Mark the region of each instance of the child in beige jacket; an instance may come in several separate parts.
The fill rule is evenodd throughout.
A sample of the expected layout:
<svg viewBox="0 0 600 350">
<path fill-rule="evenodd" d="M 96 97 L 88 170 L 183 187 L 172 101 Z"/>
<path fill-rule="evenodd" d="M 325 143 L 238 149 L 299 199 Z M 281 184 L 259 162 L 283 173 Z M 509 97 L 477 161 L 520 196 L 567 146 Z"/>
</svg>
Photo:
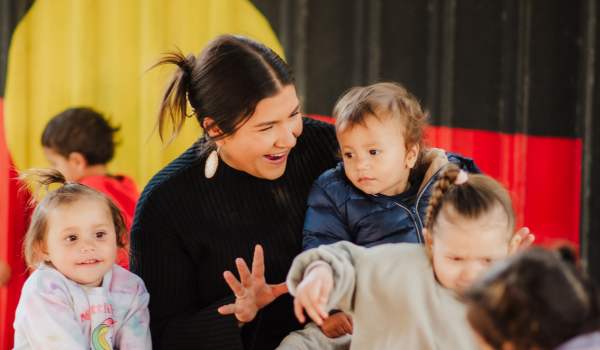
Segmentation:
<svg viewBox="0 0 600 350">
<path fill-rule="evenodd" d="M 287 280 L 289 290 L 295 297 L 295 312 L 301 322 L 305 321 L 304 311 L 318 324 L 322 323 L 331 308 L 339 309 L 352 315 L 354 322 L 354 331 L 351 349 L 478 349 L 477 344 L 465 316 L 465 308 L 457 296 L 460 292 L 471 285 L 474 280 L 494 262 L 504 258 L 519 246 L 521 235 L 514 233 L 514 216 L 509 195 L 499 183 L 485 175 L 469 175 L 452 165 L 447 168 L 434 188 L 427 214 L 425 234 L 427 245 L 389 244 L 367 249 L 343 242 L 306 251 L 295 259 Z"/>
</svg>

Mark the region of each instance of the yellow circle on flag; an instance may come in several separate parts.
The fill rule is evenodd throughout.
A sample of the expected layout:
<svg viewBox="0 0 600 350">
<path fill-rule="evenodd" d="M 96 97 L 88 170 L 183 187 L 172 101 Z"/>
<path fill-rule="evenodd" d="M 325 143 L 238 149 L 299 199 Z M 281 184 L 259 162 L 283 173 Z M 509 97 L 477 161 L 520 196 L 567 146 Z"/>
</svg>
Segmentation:
<svg viewBox="0 0 600 350">
<path fill-rule="evenodd" d="M 189 120 L 176 141 L 167 146 L 162 145 L 154 129 L 156 116 L 164 89 L 174 68 L 170 67 L 148 70 L 164 53 L 178 48 L 185 53 L 197 53 L 215 36 L 225 33 L 241 34 L 255 39 L 272 48 L 283 57 L 281 46 L 264 16 L 248 0 L 37 0 L 15 30 L 9 51 L 5 100 L 5 121 L 8 146 L 18 168 L 41 167 L 49 166 L 43 155 L 40 139 L 44 126 L 51 117 L 69 107 L 90 106 L 109 117 L 113 125 L 121 125 L 121 130 L 117 135 L 118 147 L 110 169 L 112 173 L 123 173 L 134 177 L 140 186 L 144 185 L 152 175 L 179 154 L 201 135 L 201 131 L 195 120 Z"/>
</svg>

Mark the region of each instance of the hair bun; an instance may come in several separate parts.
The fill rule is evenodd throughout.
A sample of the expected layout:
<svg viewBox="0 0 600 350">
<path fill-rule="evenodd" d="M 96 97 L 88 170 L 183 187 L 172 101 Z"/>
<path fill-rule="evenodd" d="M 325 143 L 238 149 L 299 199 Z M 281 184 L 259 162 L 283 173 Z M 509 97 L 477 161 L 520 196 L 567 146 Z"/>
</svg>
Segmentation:
<svg viewBox="0 0 600 350">
<path fill-rule="evenodd" d="M 188 54 L 182 61 L 180 67 L 185 74 L 190 78 L 192 74 L 196 63 L 196 56 L 192 54 Z"/>
</svg>

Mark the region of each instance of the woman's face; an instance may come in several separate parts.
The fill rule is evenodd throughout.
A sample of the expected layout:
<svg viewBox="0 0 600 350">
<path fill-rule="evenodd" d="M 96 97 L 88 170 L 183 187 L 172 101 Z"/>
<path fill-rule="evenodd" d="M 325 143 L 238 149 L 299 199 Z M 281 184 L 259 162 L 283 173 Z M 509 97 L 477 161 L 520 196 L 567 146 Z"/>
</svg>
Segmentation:
<svg viewBox="0 0 600 350">
<path fill-rule="evenodd" d="M 299 102 L 294 85 L 286 85 L 276 95 L 259 101 L 252 116 L 233 134 L 215 142 L 219 148 L 219 155 L 222 161 L 226 162 L 229 166 L 259 178 L 273 180 L 282 176 L 286 168 L 288 155 L 302 132 L 303 125 L 299 107 Z"/>
</svg>

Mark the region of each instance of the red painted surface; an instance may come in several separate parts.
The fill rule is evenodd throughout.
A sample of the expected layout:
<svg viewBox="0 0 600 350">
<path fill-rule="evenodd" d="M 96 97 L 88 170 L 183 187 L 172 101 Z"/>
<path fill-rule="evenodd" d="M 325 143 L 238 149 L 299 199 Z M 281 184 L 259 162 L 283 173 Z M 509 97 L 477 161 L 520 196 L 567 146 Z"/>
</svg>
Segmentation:
<svg viewBox="0 0 600 350">
<path fill-rule="evenodd" d="M 19 190 L 20 186 L 16 179 L 17 173 L 14 168 L 6 143 L 4 127 L 2 98 L 0 100 L 0 258 L 8 262 L 12 271 L 11 279 L 7 286 L 0 288 L 0 349 L 10 349 L 13 345 L 13 325 L 14 314 L 22 286 L 27 276 L 24 261 L 21 254 L 22 241 L 26 229 L 30 211 L 26 206 L 30 196 L 26 190 Z"/>
</svg>

